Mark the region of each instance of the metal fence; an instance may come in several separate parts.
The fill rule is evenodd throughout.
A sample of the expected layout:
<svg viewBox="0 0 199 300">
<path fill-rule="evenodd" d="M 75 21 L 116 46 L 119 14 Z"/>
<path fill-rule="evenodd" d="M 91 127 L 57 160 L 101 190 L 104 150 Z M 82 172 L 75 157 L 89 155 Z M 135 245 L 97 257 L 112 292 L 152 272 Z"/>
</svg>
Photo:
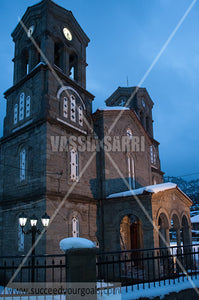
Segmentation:
<svg viewBox="0 0 199 300">
<path fill-rule="evenodd" d="M 132 286 L 132 290 L 136 285 L 138 286 L 143 285 L 143 289 L 147 285 L 150 287 L 152 285 L 156 286 L 166 282 L 171 283 L 179 282 L 190 276 L 193 278 L 199 276 L 199 245 L 192 245 L 176 247 L 124 251 L 101 253 L 97 253 L 96 260 L 96 268 L 98 285 L 99 289 L 102 282 L 104 290 L 109 284 L 114 282 L 121 283 L 121 286 L 127 287 Z M 0 287 L 8 287 L 10 282 L 15 283 L 41 283 L 52 283 L 61 283 L 65 284 L 67 280 L 67 255 L 39 255 L 27 257 L 26 256 L 0 257 Z M 6 293 L 6 289 L 4 289 L 4 297 Z"/>
<path fill-rule="evenodd" d="M 0 286 L 6 287 L 9 282 L 61 282 L 66 282 L 66 255 L 37 255 L 35 256 L 28 256 L 30 257 L 22 256 L 8 256 L 0 257 Z"/>
<path fill-rule="evenodd" d="M 186 277 L 191 276 L 191 278 L 196 277 L 199 273 L 199 245 L 189 245 L 185 246 L 173 247 L 166 248 L 146 249 L 126 251 L 114 252 L 101 253 L 97 255 L 97 280 L 107 283 L 114 282 L 121 282 L 122 286 L 131 286 L 149 283 L 151 286 L 151 283 L 155 283 L 163 281 L 165 285 L 166 280 L 173 283 L 178 282 Z"/>
</svg>

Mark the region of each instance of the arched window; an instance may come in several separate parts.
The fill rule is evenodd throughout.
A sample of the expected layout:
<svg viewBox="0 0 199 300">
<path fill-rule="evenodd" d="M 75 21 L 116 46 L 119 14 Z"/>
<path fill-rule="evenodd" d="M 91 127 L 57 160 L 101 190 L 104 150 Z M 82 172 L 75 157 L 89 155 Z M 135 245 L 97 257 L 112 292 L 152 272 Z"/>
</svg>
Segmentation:
<svg viewBox="0 0 199 300">
<path fill-rule="evenodd" d="M 65 96 L 63 99 L 63 117 L 67 118 L 68 116 L 68 100 Z"/>
<path fill-rule="evenodd" d="M 30 96 L 27 96 L 26 99 L 26 117 L 29 117 L 30 115 Z"/>
<path fill-rule="evenodd" d="M 77 81 L 78 81 L 77 71 L 79 70 L 77 70 L 78 66 L 78 58 L 76 54 L 74 53 L 72 53 L 69 57 L 69 73 L 70 71 L 69 75 L 72 80 Z"/>
<path fill-rule="evenodd" d="M 140 120 L 143 126 L 144 126 L 144 114 L 142 110 L 140 113 Z"/>
<path fill-rule="evenodd" d="M 79 220 L 77 216 L 74 216 L 72 219 L 72 236 L 75 237 L 79 237 Z"/>
<path fill-rule="evenodd" d="M 54 48 L 54 63 L 57 67 L 63 71 L 64 66 L 63 64 L 64 48 L 63 44 L 59 43 L 55 43 Z"/>
<path fill-rule="evenodd" d="M 19 106 L 17 102 L 14 107 L 14 124 L 17 124 L 19 119 L 20 122 L 21 121 L 25 118 L 30 117 L 30 107 L 31 97 L 29 96 L 27 96 L 25 100 L 25 94 L 24 92 L 20 94 L 19 102 Z M 18 115 L 19 113 L 19 117 L 18 119 Z"/>
<path fill-rule="evenodd" d="M 14 124 L 17 124 L 18 120 L 18 104 L 15 104 L 14 109 Z"/>
<path fill-rule="evenodd" d="M 21 181 L 25 180 L 26 176 L 26 150 L 24 149 L 23 148 L 20 152 L 20 181 Z"/>
<path fill-rule="evenodd" d="M 80 105 L 78 109 L 79 119 L 79 125 L 82 126 L 83 126 L 83 110 L 81 106 Z"/>
<path fill-rule="evenodd" d="M 22 229 L 19 223 L 18 224 L 18 251 L 22 252 L 23 250 L 24 252 L 24 232 L 23 234 Z"/>
<path fill-rule="evenodd" d="M 24 93 L 21 93 L 20 97 L 19 110 L 19 121 L 23 120 L 24 118 L 24 109 L 25 95 Z"/>
<path fill-rule="evenodd" d="M 79 180 L 79 159 L 77 150 L 74 148 L 73 147 L 70 151 L 70 179 L 75 182 L 75 181 L 78 182 Z"/>
<path fill-rule="evenodd" d="M 150 121 L 149 116 L 146 116 L 146 128 L 147 132 L 150 132 Z"/>
<path fill-rule="evenodd" d="M 21 66 L 21 80 L 24 77 L 28 74 L 30 70 L 29 69 L 29 53 L 28 49 L 24 49 L 21 54 L 20 64 Z"/>
<path fill-rule="evenodd" d="M 71 95 L 70 99 L 71 101 L 70 105 L 71 103 L 71 114 L 70 117 L 71 115 L 71 120 L 74 122 L 76 122 L 76 100 L 74 95 Z"/>
<path fill-rule="evenodd" d="M 135 166 L 134 159 L 130 156 L 127 157 L 128 168 L 128 172 L 129 186 L 130 189 L 135 189 Z"/>
</svg>

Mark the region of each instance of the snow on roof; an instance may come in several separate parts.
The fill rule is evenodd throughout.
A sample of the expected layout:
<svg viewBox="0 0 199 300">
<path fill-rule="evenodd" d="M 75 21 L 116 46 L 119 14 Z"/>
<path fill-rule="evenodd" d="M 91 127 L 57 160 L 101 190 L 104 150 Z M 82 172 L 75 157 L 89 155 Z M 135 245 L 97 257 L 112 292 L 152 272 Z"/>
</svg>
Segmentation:
<svg viewBox="0 0 199 300">
<path fill-rule="evenodd" d="M 191 218 L 191 223 L 199 223 L 199 214 Z"/>
<path fill-rule="evenodd" d="M 125 197 L 135 195 L 140 195 L 144 193 L 145 192 L 157 193 L 163 191 L 176 188 L 177 186 L 176 184 L 169 182 L 167 183 L 152 185 L 148 186 L 133 190 L 126 191 L 109 195 L 107 198 L 107 199 L 119 197 Z"/>
<path fill-rule="evenodd" d="M 105 106 L 97 109 L 98 110 L 104 111 L 115 110 L 129 110 L 131 109 L 127 107 L 117 106 Z"/>
<path fill-rule="evenodd" d="M 45 65 L 47 64 L 43 62 L 39 62 L 31 71 L 31 72 L 37 68 L 41 65 Z"/>
<path fill-rule="evenodd" d="M 94 243 L 91 241 L 87 239 L 83 238 L 76 237 L 72 237 L 70 238 L 66 238 L 61 240 L 60 243 L 60 249 L 65 252 L 67 250 L 73 248 L 94 248 L 96 247 Z"/>
</svg>

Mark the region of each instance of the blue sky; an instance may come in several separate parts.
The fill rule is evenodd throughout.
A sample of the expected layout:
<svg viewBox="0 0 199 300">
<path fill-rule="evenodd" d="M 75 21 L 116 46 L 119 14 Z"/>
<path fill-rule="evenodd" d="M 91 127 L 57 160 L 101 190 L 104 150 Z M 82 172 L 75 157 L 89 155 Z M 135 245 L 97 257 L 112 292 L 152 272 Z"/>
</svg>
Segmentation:
<svg viewBox="0 0 199 300">
<path fill-rule="evenodd" d="M 126 86 L 128 77 L 129 86 L 136 86 L 139 82 L 182 17 L 192 1 L 182 0 L 103 0 L 99 1 L 87 0 L 55 0 L 56 3 L 72 11 L 75 17 L 91 40 L 87 50 L 87 89 L 95 95 L 94 109 L 103 105 L 105 99 L 119 86 Z M 149 75 L 141 87 L 146 87 L 155 104 L 153 111 L 155 137 L 160 143 L 160 154 L 163 171 L 168 175 L 181 175 L 199 172 L 198 150 L 199 146 L 199 58 L 199 5 L 198 0 L 193 8 Z M 0 21 L 0 34 L 1 38 L 0 49 L 1 70 L 0 77 L 0 136 L 2 136 L 3 128 L 3 119 L 5 115 L 5 101 L 3 97 L 4 91 L 12 86 L 14 46 L 10 35 L 18 21 L 18 16 L 22 17 L 27 7 L 36 4 L 38 0 L 21 0 L 13 1 L 1 0 L 0 5 L 1 16 Z"/>
</svg>

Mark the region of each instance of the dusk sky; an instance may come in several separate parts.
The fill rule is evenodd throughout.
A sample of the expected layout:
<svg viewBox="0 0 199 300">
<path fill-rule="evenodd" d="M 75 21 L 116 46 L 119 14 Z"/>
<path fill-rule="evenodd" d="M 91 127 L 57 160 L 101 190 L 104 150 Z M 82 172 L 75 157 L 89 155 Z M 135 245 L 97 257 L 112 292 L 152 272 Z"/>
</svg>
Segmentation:
<svg viewBox="0 0 199 300">
<path fill-rule="evenodd" d="M 71 11 L 91 41 L 87 49 L 87 89 L 95 95 L 93 110 L 104 105 L 104 102 L 118 86 L 127 86 L 127 75 L 129 86 L 137 86 L 142 78 L 193 1 L 183 0 L 103 0 L 98 1 L 88 0 L 55 0 L 56 3 Z M 199 139 L 199 29 L 199 1 L 196 2 L 148 76 L 142 84 L 148 91 L 154 103 L 153 113 L 155 138 L 160 142 L 160 154 L 162 169 L 166 174 L 175 176 L 198 173 L 197 178 L 199 178 L 199 161 L 198 157 Z M 3 121 L 6 111 L 6 102 L 2 94 L 12 85 L 13 73 L 14 44 L 10 35 L 18 22 L 18 17 L 22 17 L 28 6 L 36 4 L 38 0 L 21 0 L 13 1 L 1 0 L 0 5 L 1 16 L 0 23 L 0 34 L 1 38 L 0 49 L 1 70 L 0 77 L 0 137 L 3 133 Z"/>
</svg>

